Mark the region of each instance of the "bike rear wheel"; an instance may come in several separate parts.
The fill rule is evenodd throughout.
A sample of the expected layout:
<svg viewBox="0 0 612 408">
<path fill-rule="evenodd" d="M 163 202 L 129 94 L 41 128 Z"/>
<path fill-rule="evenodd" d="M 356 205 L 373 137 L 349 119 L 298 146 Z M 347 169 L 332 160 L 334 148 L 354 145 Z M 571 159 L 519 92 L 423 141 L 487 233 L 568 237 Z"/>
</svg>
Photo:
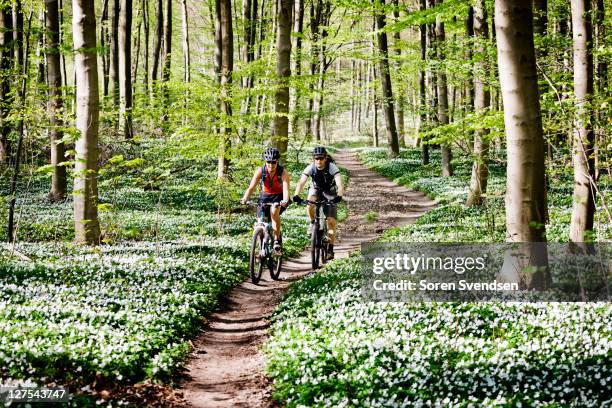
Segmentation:
<svg viewBox="0 0 612 408">
<path fill-rule="evenodd" d="M 262 254 L 263 256 L 265 250 L 264 245 L 264 232 L 263 228 L 257 228 L 254 230 L 249 263 L 249 268 L 251 279 L 254 284 L 257 284 L 261 278 L 264 263 L 264 259 L 262 259 Z"/>
<path fill-rule="evenodd" d="M 313 271 L 319 267 L 319 263 L 320 249 L 318 239 L 318 226 L 316 223 L 313 226 L 311 234 L 311 262 Z"/>
</svg>

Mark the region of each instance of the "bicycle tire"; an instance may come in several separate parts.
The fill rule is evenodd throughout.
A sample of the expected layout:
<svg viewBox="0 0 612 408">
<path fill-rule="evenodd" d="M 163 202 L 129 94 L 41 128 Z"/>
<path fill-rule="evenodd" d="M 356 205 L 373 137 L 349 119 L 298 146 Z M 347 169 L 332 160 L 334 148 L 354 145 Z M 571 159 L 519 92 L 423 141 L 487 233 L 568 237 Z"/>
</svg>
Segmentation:
<svg viewBox="0 0 612 408">
<path fill-rule="evenodd" d="M 327 243 L 323 241 L 326 235 L 326 229 L 325 229 L 321 231 L 321 232 L 319 240 L 320 244 L 320 254 L 321 264 L 326 264 L 327 262 Z"/>
<path fill-rule="evenodd" d="M 268 261 L 268 266 L 270 274 L 270 277 L 274 280 L 278 280 L 279 278 L 282 266 L 282 256 L 274 257 L 276 256 L 271 256 Z M 281 249 L 282 247 L 282 242 L 281 244 Z"/>
<path fill-rule="evenodd" d="M 260 281 L 263 269 L 264 263 L 260 256 L 262 249 L 264 249 L 264 232 L 263 228 L 259 227 L 254 230 L 251 249 L 249 264 L 249 270 L 252 282 L 256 284 Z"/>
<path fill-rule="evenodd" d="M 316 222 L 313 226 L 311 234 L 311 265 L 313 270 L 317 269 L 319 265 L 319 259 L 320 249 L 318 243 L 318 226 Z"/>
</svg>

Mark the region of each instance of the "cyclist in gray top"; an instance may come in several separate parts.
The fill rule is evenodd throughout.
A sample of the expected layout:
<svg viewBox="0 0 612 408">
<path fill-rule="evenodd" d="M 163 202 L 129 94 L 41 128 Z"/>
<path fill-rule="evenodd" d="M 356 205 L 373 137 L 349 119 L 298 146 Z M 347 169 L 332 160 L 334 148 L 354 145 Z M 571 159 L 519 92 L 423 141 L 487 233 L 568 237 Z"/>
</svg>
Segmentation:
<svg viewBox="0 0 612 408">
<path fill-rule="evenodd" d="M 344 189 L 339 168 L 333 163 L 333 159 L 328 155 L 326 150 L 322 145 L 314 148 L 312 154 L 314 162 L 305 168 L 295 190 L 293 201 L 300 202 L 301 198 L 299 196 L 303 189 L 308 179 L 311 178 L 312 182 L 308 195 L 308 200 L 314 202 L 324 198 L 333 203 L 324 207 L 325 214 L 327 218 L 328 234 L 329 234 L 328 259 L 334 259 L 334 254 L 333 247 L 336 235 L 336 223 L 337 211 L 336 204 L 342 201 L 342 197 Z M 310 204 L 307 208 L 307 212 L 310 222 L 308 233 L 310 234 L 312 230 L 315 216 L 315 206 Z"/>
</svg>

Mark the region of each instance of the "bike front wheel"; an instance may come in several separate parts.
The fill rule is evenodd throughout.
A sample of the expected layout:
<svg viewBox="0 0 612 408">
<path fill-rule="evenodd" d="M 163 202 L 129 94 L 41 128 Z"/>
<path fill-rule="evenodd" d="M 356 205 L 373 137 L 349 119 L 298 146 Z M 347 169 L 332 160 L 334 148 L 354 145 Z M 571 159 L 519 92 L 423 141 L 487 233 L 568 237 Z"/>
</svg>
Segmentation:
<svg viewBox="0 0 612 408">
<path fill-rule="evenodd" d="M 253 237 L 251 250 L 249 264 L 249 269 L 252 282 L 256 284 L 260 281 L 263 269 L 265 250 L 264 245 L 264 232 L 263 228 L 256 228 L 253 234 Z"/>
<path fill-rule="evenodd" d="M 278 280 L 280 275 L 282 264 L 282 256 L 271 256 L 269 260 L 268 261 L 268 266 L 270 273 L 270 277 L 274 280 Z"/>
<path fill-rule="evenodd" d="M 319 232 L 316 223 L 313 226 L 311 236 L 311 262 L 313 271 L 319 267 L 320 252 L 320 248 L 318 238 L 318 234 Z"/>
</svg>

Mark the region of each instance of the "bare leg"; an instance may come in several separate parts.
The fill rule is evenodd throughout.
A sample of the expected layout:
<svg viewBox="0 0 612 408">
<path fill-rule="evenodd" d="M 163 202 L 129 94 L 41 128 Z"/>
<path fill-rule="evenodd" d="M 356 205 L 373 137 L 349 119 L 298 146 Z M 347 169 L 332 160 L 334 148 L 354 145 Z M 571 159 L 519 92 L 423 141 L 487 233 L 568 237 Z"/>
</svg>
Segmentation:
<svg viewBox="0 0 612 408">
<path fill-rule="evenodd" d="M 335 218 L 329 217 L 327 219 L 328 232 L 330 243 L 333 245 L 335 241 L 336 233 L 336 228 L 337 222 Z"/>
<path fill-rule="evenodd" d="M 311 222 L 314 220 L 315 216 L 315 206 L 314 204 L 310 204 L 307 208 L 307 214 Z M 312 202 L 316 201 L 317 199 L 317 197 L 313 195 L 314 196 L 308 196 L 308 200 Z"/>
<path fill-rule="evenodd" d="M 273 232 L 276 240 L 280 240 L 281 234 L 280 208 L 278 207 L 274 207 L 270 209 L 270 213 Z"/>
</svg>

